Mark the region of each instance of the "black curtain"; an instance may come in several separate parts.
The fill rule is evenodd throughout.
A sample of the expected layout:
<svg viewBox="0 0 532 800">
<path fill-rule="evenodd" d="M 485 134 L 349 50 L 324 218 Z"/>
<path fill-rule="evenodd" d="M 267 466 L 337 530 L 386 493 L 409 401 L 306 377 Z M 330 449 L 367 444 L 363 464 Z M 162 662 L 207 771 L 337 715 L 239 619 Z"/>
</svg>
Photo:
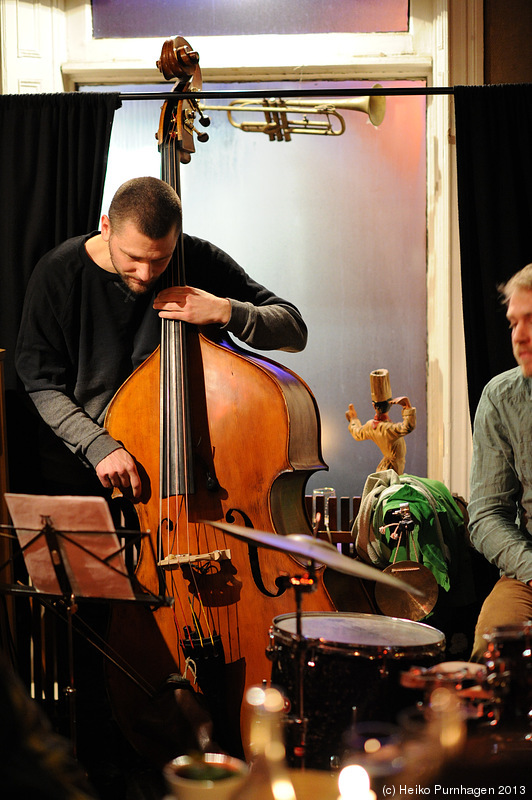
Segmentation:
<svg viewBox="0 0 532 800">
<path fill-rule="evenodd" d="M 470 413 L 473 418 L 482 389 L 491 377 L 514 366 L 505 307 L 501 304 L 497 286 L 532 260 L 532 84 L 481 86 L 457 86 L 454 90 L 456 133 L 458 200 L 464 323 Z"/>
<path fill-rule="evenodd" d="M 10 488 L 14 491 L 31 491 L 31 455 L 34 433 L 31 415 L 26 409 L 14 368 L 14 351 L 26 285 L 35 264 L 43 254 L 67 238 L 98 228 L 111 130 L 115 111 L 121 104 L 117 93 L 67 93 L 43 95 L 0 95 L 0 279 L 0 348 L 6 349 L 5 366 Z"/>
</svg>

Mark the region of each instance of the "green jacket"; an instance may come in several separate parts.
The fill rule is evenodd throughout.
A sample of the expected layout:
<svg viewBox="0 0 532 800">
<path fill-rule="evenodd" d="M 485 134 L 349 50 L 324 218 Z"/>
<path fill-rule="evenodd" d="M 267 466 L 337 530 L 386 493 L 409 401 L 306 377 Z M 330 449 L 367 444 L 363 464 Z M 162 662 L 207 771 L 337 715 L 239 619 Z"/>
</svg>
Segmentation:
<svg viewBox="0 0 532 800">
<path fill-rule="evenodd" d="M 360 509 L 353 526 L 352 532 L 359 558 L 382 570 L 394 561 L 408 560 L 419 561 L 433 573 L 439 586 L 447 593 L 452 605 L 459 606 L 474 602 L 475 596 L 472 569 L 465 532 L 465 525 L 462 513 L 448 489 L 439 481 L 405 474 L 399 475 L 392 469 L 368 475 L 362 496 Z M 399 546 L 391 536 L 399 519 L 393 512 L 398 511 L 401 503 L 408 503 L 415 524 L 411 536 L 402 535 Z M 387 526 L 384 531 L 379 531 L 382 526 Z M 406 543 L 408 538 L 409 552 Z"/>
</svg>

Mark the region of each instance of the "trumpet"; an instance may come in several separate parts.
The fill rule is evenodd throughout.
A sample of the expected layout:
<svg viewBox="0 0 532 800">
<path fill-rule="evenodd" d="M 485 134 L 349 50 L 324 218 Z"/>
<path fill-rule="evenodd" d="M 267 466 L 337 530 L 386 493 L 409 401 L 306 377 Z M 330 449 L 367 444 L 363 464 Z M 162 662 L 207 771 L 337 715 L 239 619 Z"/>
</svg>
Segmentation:
<svg viewBox="0 0 532 800">
<path fill-rule="evenodd" d="M 366 113 L 371 123 L 376 127 L 381 124 L 385 116 L 386 100 L 384 96 L 370 95 L 335 103 L 328 99 L 304 100 L 286 102 L 279 98 L 265 98 L 260 102 L 241 100 L 235 100 L 226 105 L 205 105 L 198 102 L 198 109 L 201 115 L 205 111 L 225 111 L 232 126 L 246 132 L 262 132 L 269 136 L 270 141 L 290 141 L 293 134 L 307 134 L 341 136 L 346 130 L 345 120 L 338 110 L 352 110 Z M 238 112 L 262 113 L 265 121 L 247 121 L 237 122 L 233 115 Z M 377 84 L 372 88 L 381 89 L 381 85 Z M 309 119 L 315 116 L 326 119 Z M 298 115 L 297 120 L 288 116 Z"/>
</svg>

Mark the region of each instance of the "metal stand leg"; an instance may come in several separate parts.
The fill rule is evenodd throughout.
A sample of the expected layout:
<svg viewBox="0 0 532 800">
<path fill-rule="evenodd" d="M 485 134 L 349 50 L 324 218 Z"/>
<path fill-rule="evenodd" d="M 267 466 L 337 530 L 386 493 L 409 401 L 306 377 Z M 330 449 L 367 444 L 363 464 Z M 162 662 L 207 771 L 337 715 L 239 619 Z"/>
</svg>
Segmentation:
<svg viewBox="0 0 532 800">
<path fill-rule="evenodd" d="M 68 654 L 69 670 L 69 684 L 64 691 L 68 701 L 70 734 L 74 756 L 77 757 L 77 731 L 76 708 L 76 691 L 74 679 L 73 635 L 72 619 L 73 615 L 77 610 L 77 606 L 74 601 L 74 596 L 72 595 L 67 607 Z"/>
</svg>

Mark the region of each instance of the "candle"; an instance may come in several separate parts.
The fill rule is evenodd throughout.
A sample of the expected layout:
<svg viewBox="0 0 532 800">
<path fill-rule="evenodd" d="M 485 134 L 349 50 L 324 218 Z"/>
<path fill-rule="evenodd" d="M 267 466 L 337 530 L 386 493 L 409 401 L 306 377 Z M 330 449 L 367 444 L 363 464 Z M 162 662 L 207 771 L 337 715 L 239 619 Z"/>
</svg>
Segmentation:
<svg viewBox="0 0 532 800">
<path fill-rule="evenodd" d="M 376 793 L 370 789 L 370 781 L 369 776 L 365 769 L 359 765 L 348 765 L 340 771 L 338 782 L 340 793 L 338 800 L 376 800 Z"/>
</svg>

